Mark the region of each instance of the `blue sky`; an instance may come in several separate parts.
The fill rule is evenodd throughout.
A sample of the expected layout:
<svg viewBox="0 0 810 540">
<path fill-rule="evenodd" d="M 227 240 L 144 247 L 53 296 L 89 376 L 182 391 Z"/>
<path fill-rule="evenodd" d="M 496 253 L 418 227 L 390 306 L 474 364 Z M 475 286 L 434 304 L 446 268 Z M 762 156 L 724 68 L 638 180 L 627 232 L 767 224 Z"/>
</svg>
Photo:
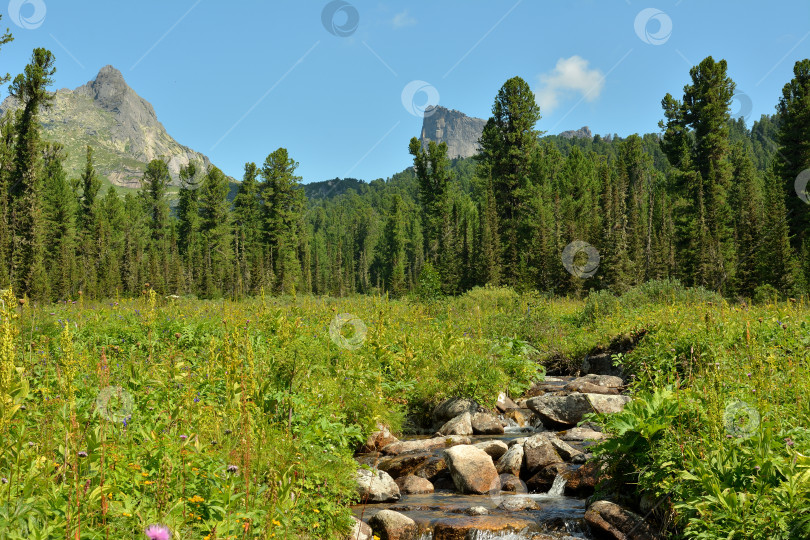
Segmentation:
<svg viewBox="0 0 810 540">
<path fill-rule="evenodd" d="M 94 78 L 100 68 L 109 63 L 120 69 L 130 86 L 153 105 L 161 122 L 178 141 L 206 154 L 228 174 L 240 179 L 245 161 L 261 162 L 270 152 L 283 145 L 297 162 L 305 182 L 348 176 L 369 180 L 388 177 L 412 164 L 407 151 L 408 139 L 421 133 L 421 108 L 428 99 L 477 117 L 488 117 L 496 92 L 510 76 L 522 76 L 538 95 L 542 116 L 537 128 L 553 133 L 588 125 L 595 134 L 657 132 L 661 99 L 667 91 L 680 98 L 690 67 L 708 55 L 726 59 L 740 95 L 732 107 L 747 113 L 749 125 L 762 114 L 773 112 L 783 85 L 791 78 L 793 62 L 810 56 L 810 1 L 775 2 L 671 0 L 653 3 L 637 0 L 542 2 L 533 0 L 479 1 L 266 1 L 218 2 L 207 0 L 115 2 L 90 0 L 0 0 L 1 26 L 10 28 L 16 40 L 0 50 L 0 71 L 20 73 L 35 46 L 50 48 L 57 58 L 56 88 L 74 88 Z"/>
</svg>

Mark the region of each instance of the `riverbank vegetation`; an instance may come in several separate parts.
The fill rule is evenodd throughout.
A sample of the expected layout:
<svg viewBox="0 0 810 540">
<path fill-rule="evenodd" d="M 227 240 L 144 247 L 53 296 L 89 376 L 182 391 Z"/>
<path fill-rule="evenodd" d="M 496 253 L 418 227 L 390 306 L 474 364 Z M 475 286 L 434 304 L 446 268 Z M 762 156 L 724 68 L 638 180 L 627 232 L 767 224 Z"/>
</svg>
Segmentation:
<svg viewBox="0 0 810 540">
<path fill-rule="evenodd" d="M 674 530 L 695 538 L 726 538 L 731 530 L 755 538 L 800 538 L 806 532 L 810 435 L 808 336 L 810 311 L 804 301 L 732 306 L 713 293 L 655 281 L 616 298 L 600 292 L 582 300 L 556 299 L 499 288 L 479 288 L 459 297 L 433 302 L 365 296 L 340 299 L 308 297 L 260 298 L 238 302 L 159 297 L 149 288 L 141 298 L 31 306 L 6 293 L 2 307 L 2 439 L 13 442 L 0 449 L 0 535 L 4 538 L 138 538 L 149 524 L 164 523 L 181 538 L 334 537 L 348 525 L 348 507 L 355 495 L 352 453 L 379 421 L 401 431 L 419 425 L 431 407 L 447 396 L 466 395 L 491 406 L 499 393 L 506 390 L 516 397 L 548 369 L 574 369 L 588 351 L 625 335 L 642 336 L 634 348 L 616 358 L 631 379 L 636 402 L 624 412 L 604 421 L 615 437 L 603 447 L 612 480 L 603 483 L 604 493 L 628 492 L 631 503 L 668 496 L 653 512 Z"/>
</svg>

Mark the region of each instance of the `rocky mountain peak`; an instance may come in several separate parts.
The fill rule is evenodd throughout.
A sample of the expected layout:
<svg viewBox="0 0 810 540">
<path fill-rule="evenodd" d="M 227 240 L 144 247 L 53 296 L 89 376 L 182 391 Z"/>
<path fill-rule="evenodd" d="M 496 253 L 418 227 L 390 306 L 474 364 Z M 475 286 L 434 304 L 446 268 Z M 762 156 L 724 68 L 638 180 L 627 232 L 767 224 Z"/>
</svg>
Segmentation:
<svg viewBox="0 0 810 540">
<path fill-rule="evenodd" d="M 592 139 L 593 135 L 588 126 L 584 126 L 578 130 L 572 130 L 564 131 L 559 134 L 560 137 L 569 139 L 576 138 L 583 138 Z"/>
<path fill-rule="evenodd" d="M 478 143 L 486 121 L 479 118 L 470 117 L 459 111 L 439 106 L 427 108 L 424 116 L 421 137 L 421 141 L 424 146 L 430 141 L 447 143 L 448 149 L 447 155 L 450 159 L 471 157 L 476 154 L 480 147 Z"/>
</svg>

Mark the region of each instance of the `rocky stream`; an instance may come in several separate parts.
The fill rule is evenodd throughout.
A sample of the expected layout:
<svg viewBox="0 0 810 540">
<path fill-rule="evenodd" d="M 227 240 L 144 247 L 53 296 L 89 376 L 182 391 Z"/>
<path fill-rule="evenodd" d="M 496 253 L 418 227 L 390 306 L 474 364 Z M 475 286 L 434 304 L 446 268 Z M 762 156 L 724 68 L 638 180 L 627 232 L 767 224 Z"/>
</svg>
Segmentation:
<svg viewBox="0 0 810 540">
<path fill-rule="evenodd" d="M 631 399 L 623 394 L 623 379 L 613 375 L 588 374 L 582 377 L 549 377 L 534 386 L 523 399 L 516 402 L 501 394 L 494 410 L 486 410 L 470 399 L 454 398 L 444 401 L 433 412 L 433 422 L 439 429 L 432 435 L 414 435 L 399 440 L 383 427 L 373 434 L 356 457 L 359 464 L 357 484 L 361 502 L 353 508 L 356 522 L 350 540 L 371 540 L 374 535 L 381 540 L 470 540 L 511 539 L 555 540 L 583 538 L 649 539 L 657 536 L 639 515 L 608 501 L 597 501 L 593 495 L 598 477 L 597 465 L 590 461 L 589 447 L 605 437 L 598 426 L 586 423 L 579 425 L 587 412 L 616 413 Z"/>
</svg>

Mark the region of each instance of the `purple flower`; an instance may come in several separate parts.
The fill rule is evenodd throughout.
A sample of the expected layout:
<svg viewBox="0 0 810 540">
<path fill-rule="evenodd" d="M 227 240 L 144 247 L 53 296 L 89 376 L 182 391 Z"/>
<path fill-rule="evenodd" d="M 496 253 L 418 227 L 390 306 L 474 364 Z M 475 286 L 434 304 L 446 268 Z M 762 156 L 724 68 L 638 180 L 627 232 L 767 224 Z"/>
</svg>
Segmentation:
<svg viewBox="0 0 810 540">
<path fill-rule="evenodd" d="M 8 479 L 4 477 L 2 478 L 0 478 L 0 482 L 3 484 L 7 484 L 8 483 Z"/>
<path fill-rule="evenodd" d="M 748 374 L 747 372 L 747 377 L 749 377 L 749 379 L 752 375 L 750 372 Z"/>
<path fill-rule="evenodd" d="M 78 453 L 78 457 L 82 458 L 86 458 L 88 455 L 89 454 L 85 451 L 79 451 Z"/>
<path fill-rule="evenodd" d="M 145 531 L 146 536 L 151 540 L 170 540 L 171 534 L 167 526 L 160 525 L 150 525 Z"/>
<path fill-rule="evenodd" d="M 787 446 L 791 446 L 794 445 L 794 441 L 790 438 L 785 438 L 784 441 L 786 442 Z"/>
<path fill-rule="evenodd" d="M 762 468 L 758 465 L 753 468 L 756 468 L 754 469 L 758 471 Z"/>
<path fill-rule="evenodd" d="M 234 474 L 238 472 L 238 467 L 237 465 L 229 464 L 226 469 L 228 473 L 230 473 Z"/>
<path fill-rule="evenodd" d="M 183 442 L 184 441 L 187 439 L 187 435 L 180 435 L 179 439 L 180 438 Z"/>
</svg>

